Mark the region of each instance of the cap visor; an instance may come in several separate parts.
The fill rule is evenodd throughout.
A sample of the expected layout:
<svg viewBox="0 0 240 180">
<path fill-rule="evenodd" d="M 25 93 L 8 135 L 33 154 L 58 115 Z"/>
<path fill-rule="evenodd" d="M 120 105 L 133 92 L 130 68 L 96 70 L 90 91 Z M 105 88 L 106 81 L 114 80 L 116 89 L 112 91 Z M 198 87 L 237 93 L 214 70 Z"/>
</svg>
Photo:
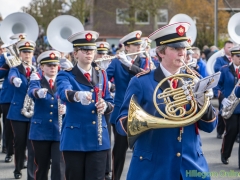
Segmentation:
<svg viewBox="0 0 240 180">
<path fill-rule="evenodd" d="M 44 63 L 40 63 L 43 64 L 54 64 L 58 65 L 60 63 L 58 62 L 46 62 Z"/>
<path fill-rule="evenodd" d="M 95 50 L 96 48 L 96 46 L 78 46 L 78 48 L 83 49 Z"/>
<path fill-rule="evenodd" d="M 98 54 L 107 54 L 109 52 L 107 51 L 97 51 Z"/>
<path fill-rule="evenodd" d="M 186 41 L 181 41 L 183 42 L 178 42 L 174 43 L 166 44 L 167 46 L 177 48 L 184 48 L 189 47 L 189 43 Z"/>
<path fill-rule="evenodd" d="M 21 50 L 21 52 L 26 53 L 30 53 L 34 51 L 32 50 Z"/>
</svg>

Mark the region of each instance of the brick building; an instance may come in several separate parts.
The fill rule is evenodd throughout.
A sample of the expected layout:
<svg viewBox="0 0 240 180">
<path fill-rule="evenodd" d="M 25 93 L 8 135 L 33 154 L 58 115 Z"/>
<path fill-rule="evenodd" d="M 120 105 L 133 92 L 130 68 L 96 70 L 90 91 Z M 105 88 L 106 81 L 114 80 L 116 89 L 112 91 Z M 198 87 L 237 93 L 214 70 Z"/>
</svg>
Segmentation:
<svg viewBox="0 0 240 180">
<path fill-rule="evenodd" d="M 117 0 L 114 0 L 114 4 L 109 0 L 93 0 L 92 3 L 92 8 L 89 19 L 89 23 L 85 24 L 85 29 L 94 30 L 100 33 L 99 39 L 104 40 L 112 44 L 117 45 L 120 38 L 127 34 L 131 32 L 129 28 L 128 24 L 124 19 L 126 9 L 126 5 Z M 143 36 L 147 36 L 154 31 L 154 24 L 156 28 L 155 22 L 157 23 L 157 28 L 168 24 L 169 20 L 169 15 L 167 6 L 159 7 L 158 14 L 155 21 L 154 16 L 152 18 L 149 12 L 148 12 L 143 15 L 140 11 L 136 11 L 135 14 L 136 21 L 134 30 L 140 30 L 143 32 Z"/>
</svg>

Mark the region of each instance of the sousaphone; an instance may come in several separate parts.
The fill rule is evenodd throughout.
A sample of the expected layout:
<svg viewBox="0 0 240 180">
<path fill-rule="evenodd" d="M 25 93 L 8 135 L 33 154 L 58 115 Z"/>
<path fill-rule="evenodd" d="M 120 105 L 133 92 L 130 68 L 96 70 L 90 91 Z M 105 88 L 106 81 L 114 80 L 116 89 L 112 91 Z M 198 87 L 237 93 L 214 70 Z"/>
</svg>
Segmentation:
<svg viewBox="0 0 240 180">
<path fill-rule="evenodd" d="M 30 15 L 26 13 L 21 12 L 17 12 L 9 15 L 2 21 L 0 31 L 0 36 L 3 42 L 5 43 L 9 43 L 10 39 L 11 36 L 15 34 L 23 33 L 27 34 L 27 38 L 33 41 L 36 41 L 38 37 L 39 33 L 39 29 L 38 24 L 34 18 Z"/>
<path fill-rule="evenodd" d="M 239 21 L 240 17 L 240 13 L 236 13 L 229 19 L 228 26 L 228 33 L 232 41 L 238 44 L 240 43 L 240 23 Z M 225 54 L 223 49 L 221 49 L 221 50 L 215 53 L 208 59 L 207 66 L 207 70 L 210 75 L 214 73 L 214 66 L 218 57 L 224 56 L 224 54 Z"/>
<path fill-rule="evenodd" d="M 197 35 L 197 29 L 195 23 L 191 17 L 185 14 L 176 14 L 178 15 L 173 16 L 170 21 L 169 24 L 171 24 L 181 22 L 186 22 L 190 24 L 191 25 L 188 30 L 186 34 L 186 36 L 190 38 L 191 41 L 190 44 L 193 45 L 196 39 Z"/>
<path fill-rule="evenodd" d="M 84 30 L 84 28 L 81 22 L 76 18 L 72 16 L 68 15 L 62 15 L 53 19 L 48 26 L 47 31 L 47 36 L 49 44 L 55 49 L 61 52 L 64 52 L 68 53 L 73 51 L 73 45 L 66 39 L 71 35 Z"/>
</svg>

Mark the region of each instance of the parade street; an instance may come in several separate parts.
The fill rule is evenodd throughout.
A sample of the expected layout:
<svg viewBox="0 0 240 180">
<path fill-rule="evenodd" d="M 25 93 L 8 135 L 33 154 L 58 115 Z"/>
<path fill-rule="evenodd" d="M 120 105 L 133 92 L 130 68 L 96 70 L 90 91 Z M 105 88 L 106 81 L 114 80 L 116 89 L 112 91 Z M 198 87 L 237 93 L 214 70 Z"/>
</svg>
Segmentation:
<svg viewBox="0 0 240 180">
<path fill-rule="evenodd" d="M 227 165 L 222 164 L 220 157 L 220 152 L 222 140 L 216 138 L 216 131 L 213 132 L 209 134 L 204 132 L 200 132 L 201 138 L 202 138 L 203 150 L 205 156 L 209 165 L 211 173 L 212 173 L 212 180 L 229 180 L 227 179 L 235 180 L 239 180 L 240 178 L 240 171 L 238 168 L 238 143 L 235 143 L 233 148 L 232 155 L 229 160 L 229 164 Z M 0 154 L 0 180 L 5 180 L 14 179 L 13 173 L 14 167 L 14 162 L 8 163 L 4 163 L 5 154 L 1 153 Z M 131 158 L 132 152 L 131 154 L 131 150 L 127 151 L 127 156 L 123 174 L 121 179 L 124 180 L 126 179 L 127 172 Z M 192 170 L 188 172 L 188 177 L 192 177 L 193 180 L 194 180 L 194 175 L 196 178 L 197 174 L 197 173 Z M 23 172 L 23 177 L 22 179 L 26 180 L 26 169 L 25 169 L 21 171 Z M 204 175 L 201 175 L 202 179 L 204 179 Z M 165 179 L 160 177 L 161 178 L 159 180 Z M 163 161 L 163 165 L 164 167 L 164 163 Z"/>
</svg>

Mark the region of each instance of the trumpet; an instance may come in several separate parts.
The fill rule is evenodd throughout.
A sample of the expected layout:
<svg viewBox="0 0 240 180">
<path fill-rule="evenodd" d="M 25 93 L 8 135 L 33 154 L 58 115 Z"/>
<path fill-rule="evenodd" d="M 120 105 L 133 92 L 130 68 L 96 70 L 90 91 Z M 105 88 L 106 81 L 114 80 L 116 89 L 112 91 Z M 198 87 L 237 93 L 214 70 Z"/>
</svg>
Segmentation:
<svg viewBox="0 0 240 180">
<path fill-rule="evenodd" d="M 98 63 L 96 62 L 101 62 L 107 60 L 113 59 L 119 56 L 117 55 L 108 57 L 104 58 L 100 58 L 93 61 L 95 62 Z M 138 54 L 145 53 L 145 51 L 140 51 L 138 52 L 126 54 L 126 56 L 137 55 Z"/>
</svg>

